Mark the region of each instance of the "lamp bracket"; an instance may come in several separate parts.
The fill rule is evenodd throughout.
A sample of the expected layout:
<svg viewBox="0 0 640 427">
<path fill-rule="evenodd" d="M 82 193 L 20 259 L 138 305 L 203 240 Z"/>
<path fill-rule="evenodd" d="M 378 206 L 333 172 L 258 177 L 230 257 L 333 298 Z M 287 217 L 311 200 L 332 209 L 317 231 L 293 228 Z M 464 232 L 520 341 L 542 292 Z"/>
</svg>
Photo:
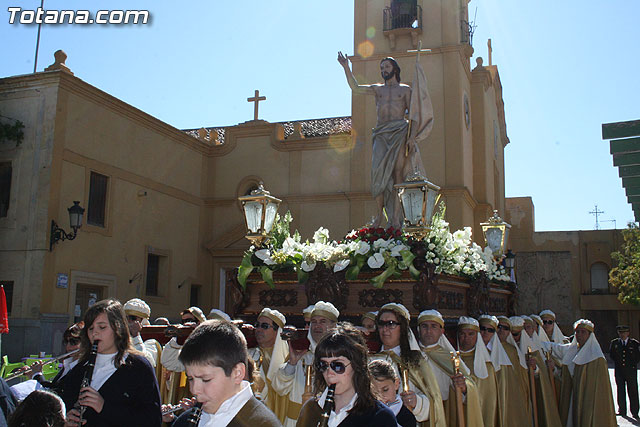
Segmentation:
<svg viewBox="0 0 640 427">
<path fill-rule="evenodd" d="M 73 226 L 73 233 L 67 233 L 64 229 L 60 228 L 54 220 L 51 221 L 50 244 L 50 251 L 54 250 L 53 247 L 58 241 L 70 240 L 74 240 L 77 235 L 77 228 Z"/>
</svg>

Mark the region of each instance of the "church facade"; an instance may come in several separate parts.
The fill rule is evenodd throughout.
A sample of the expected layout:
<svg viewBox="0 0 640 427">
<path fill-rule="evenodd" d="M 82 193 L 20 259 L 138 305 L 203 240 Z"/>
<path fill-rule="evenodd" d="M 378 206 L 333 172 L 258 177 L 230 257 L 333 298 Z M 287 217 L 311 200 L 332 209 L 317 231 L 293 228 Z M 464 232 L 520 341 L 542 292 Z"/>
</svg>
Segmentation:
<svg viewBox="0 0 640 427">
<path fill-rule="evenodd" d="M 337 239 L 368 222 L 377 209 L 370 193 L 371 132 L 376 120 L 374 99 L 353 95 L 351 116 L 276 123 L 254 120 L 232 126 L 179 130 L 115 98 L 75 76 L 60 58 L 44 72 L 0 79 L 0 114 L 25 123 L 23 143 L 0 141 L 0 159 L 4 176 L 2 191 L 8 193 L 6 214 L 0 218 L 0 280 L 9 294 L 11 338 L 3 340 L 2 352 L 12 359 L 41 350 L 60 351 L 62 331 L 94 301 L 108 297 L 145 299 L 152 307 L 152 318 L 163 316 L 176 319 L 180 311 L 192 305 L 224 308 L 226 293 L 225 273 L 237 267 L 247 246 L 243 215 L 237 199 L 262 183 L 274 195 L 283 200 L 279 213 L 292 211 L 293 225 L 306 238 L 322 225 Z M 611 269 L 610 253 L 622 242 L 614 233 L 568 232 L 560 237 L 536 233 L 533 227 L 533 203 L 527 199 L 505 199 L 504 152 L 509 143 L 499 71 L 490 61 L 471 64 L 472 50 L 466 1 L 403 2 L 384 0 L 355 0 L 353 69 L 361 84 L 380 81 L 379 60 L 392 55 L 401 65 L 404 82 L 411 83 L 416 50 L 422 41 L 420 60 L 426 74 L 435 117 L 433 132 L 421 152 L 429 180 L 441 186 L 451 230 L 472 226 L 475 240 L 484 246 L 479 226 L 495 209 L 513 226 L 511 248 L 523 258 L 516 258 L 523 314 L 549 307 L 562 316 L 564 327 L 582 312 L 603 311 L 605 318 L 626 321 L 638 330 L 638 312 L 615 305 L 611 289 L 593 298 L 587 281 L 592 264 L 600 263 Z M 75 239 L 51 243 L 52 221 L 70 233 L 68 211 L 76 200 L 85 209 L 84 222 Z M 560 268 L 550 287 L 540 278 L 549 258 Z M 567 299 L 552 298 L 556 289 Z M 541 292 L 549 297 L 535 299 Z M 366 31 L 373 26 L 382 31 Z"/>
</svg>

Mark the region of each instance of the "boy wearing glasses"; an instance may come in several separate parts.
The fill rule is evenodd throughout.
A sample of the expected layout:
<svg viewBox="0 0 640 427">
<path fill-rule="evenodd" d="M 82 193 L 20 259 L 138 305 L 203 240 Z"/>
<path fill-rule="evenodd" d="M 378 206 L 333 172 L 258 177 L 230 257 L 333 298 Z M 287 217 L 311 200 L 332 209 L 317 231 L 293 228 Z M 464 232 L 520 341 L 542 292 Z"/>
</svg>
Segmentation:
<svg viewBox="0 0 640 427">
<path fill-rule="evenodd" d="M 228 322 L 216 320 L 207 320 L 198 326 L 186 340 L 180 353 L 179 360 L 185 366 L 190 390 L 196 398 L 201 410 L 201 414 L 196 425 L 201 427 L 226 426 L 234 427 L 245 426 L 277 427 L 282 425 L 272 412 L 253 396 L 250 384 L 244 380 L 248 362 L 248 355 L 245 337 L 236 326 Z M 189 420 L 193 418 L 196 409 L 192 408 L 180 416 L 174 423 L 174 427 L 194 426 Z"/>
<path fill-rule="evenodd" d="M 258 346 L 249 350 L 249 356 L 255 362 L 259 377 L 253 384 L 253 389 L 257 398 L 263 401 L 267 407 L 274 412 L 282 423 L 286 417 L 288 399 L 276 393 L 271 384 L 273 378 L 280 366 L 285 363 L 288 356 L 288 345 L 281 337 L 282 329 L 286 323 L 286 317 L 276 309 L 264 308 L 259 315 L 255 327 L 255 335 Z"/>
</svg>

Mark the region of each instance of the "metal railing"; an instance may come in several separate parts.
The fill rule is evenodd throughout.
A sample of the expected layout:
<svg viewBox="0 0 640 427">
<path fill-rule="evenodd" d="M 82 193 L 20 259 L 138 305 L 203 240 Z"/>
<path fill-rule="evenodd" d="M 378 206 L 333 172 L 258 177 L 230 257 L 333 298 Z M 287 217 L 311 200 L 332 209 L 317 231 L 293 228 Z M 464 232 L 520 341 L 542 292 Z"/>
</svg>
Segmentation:
<svg viewBox="0 0 640 427">
<path fill-rule="evenodd" d="M 422 29 L 422 9 L 420 5 L 409 3 L 399 3 L 393 3 L 391 7 L 385 8 L 383 12 L 383 30 L 387 31 L 404 28 Z"/>
</svg>

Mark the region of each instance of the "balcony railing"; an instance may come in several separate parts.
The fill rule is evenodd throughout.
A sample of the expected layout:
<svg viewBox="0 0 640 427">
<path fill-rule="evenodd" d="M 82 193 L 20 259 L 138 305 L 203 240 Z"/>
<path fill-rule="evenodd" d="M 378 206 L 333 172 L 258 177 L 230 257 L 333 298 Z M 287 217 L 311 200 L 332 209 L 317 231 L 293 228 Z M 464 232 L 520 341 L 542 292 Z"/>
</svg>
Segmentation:
<svg viewBox="0 0 640 427">
<path fill-rule="evenodd" d="M 391 7 L 385 8 L 383 12 L 383 30 L 387 31 L 406 28 L 411 29 L 422 29 L 422 7 L 416 4 L 399 2 L 397 3 L 393 3 Z"/>
</svg>

